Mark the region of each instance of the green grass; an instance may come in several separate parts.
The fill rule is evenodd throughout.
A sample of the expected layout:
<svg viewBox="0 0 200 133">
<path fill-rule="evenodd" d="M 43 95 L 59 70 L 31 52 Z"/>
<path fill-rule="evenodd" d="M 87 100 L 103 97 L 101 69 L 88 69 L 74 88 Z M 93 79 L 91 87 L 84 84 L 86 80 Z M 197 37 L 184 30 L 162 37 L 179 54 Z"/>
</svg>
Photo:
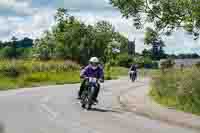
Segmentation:
<svg viewBox="0 0 200 133">
<path fill-rule="evenodd" d="M 147 77 L 152 77 L 152 75 L 155 75 L 159 72 L 158 69 L 139 69 L 139 75 L 140 77 L 144 77 L 149 76 Z"/>
<path fill-rule="evenodd" d="M 27 61 L 19 60 L 15 61 L 3 60 L 4 61 L 0 61 L 0 90 L 4 90 L 21 88 L 28 87 L 35 87 L 49 85 L 71 84 L 78 83 L 80 82 L 80 67 L 79 65 L 69 61 L 50 61 L 46 62 L 38 61 Z M 111 74 L 112 73 L 111 79 L 116 79 L 120 76 L 125 75 L 127 75 L 128 70 L 126 68 L 118 67 L 114 67 L 113 66 Z M 107 75 L 107 72 L 105 72 L 105 75 Z"/>
<path fill-rule="evenodd" d="M 111 77 L 109 77 L 108 72 L 105 72 L 105 76 L 106 80 L 115 79 L 116 79 L 120 76 L 124 76 L 128 75 L 128 69 L 123 67 L 112 67 L 111 70 Z"/>
<path fill-rule="evenodd" d="M 67 84 L 71 84 L 78 83 L 80 82 L 79 73 L 78 71 L 73 71 L 75 72 L 64 72 L 60 73 L 50 72 L 40 72 L 24 75 L 22 75 L 16 78 L 7 77 L 3 76 L 0 76 L 0 90 L 16 89 L 18 88 L 31 87 L 35 87 L 47 85 L 54 85 Z"/>
<path fill-rule="evenodd" d="M 162 105 L 168 106 L 169 107 L 176 108 L 177 104 L 176 98 L 174 97 L 168 98 L 170 97 L 160 96 L 158 92 L 158 90 L 157 92 L 155 88 L 154 88 L 150 90 L 149 95 L 158 103 Z"/>
<path fill-rule="evenodd" d="M 192 113 L 198 115 L 200 115 L 200 69 L 194 67 L 192 68 L 184 69 L 184 71 L 180 71 L 179 69 L 170 69 L 168 70 L 164 73 L 160 72 L 152 76 L 153 77 L 152 84 L 152 89 L 149 94 L 155 101 L 162 105 L 169 107 L 175 108 L 182 111 Z"/>
<path fill-rule="evenodd" d="M 13 78 L 7 77 L 0 75 L 0 90 L 3 90 L 14 89 L 18 88 L 17 84 L 17 80 Z"/>
</svg>

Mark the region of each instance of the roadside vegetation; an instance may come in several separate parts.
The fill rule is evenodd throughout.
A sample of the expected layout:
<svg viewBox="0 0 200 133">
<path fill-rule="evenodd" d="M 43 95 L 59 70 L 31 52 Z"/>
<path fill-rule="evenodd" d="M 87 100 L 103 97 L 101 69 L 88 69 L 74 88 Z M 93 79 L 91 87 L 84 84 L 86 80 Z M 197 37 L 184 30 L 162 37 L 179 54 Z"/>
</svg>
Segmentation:
<svg viewBox="0 0 200 133">
<path fill-rule="evenodd" d="M 26 60 L 25 60 L 1 60 L 0 63 L 0 90 L 15 89 L 17 88 L 32 87 L 47 85 L 63 84 L 74 83 L 79 83 L 80 79 L 80 65 L 71 61 L 57 61 L 53 60 L 49 61 Z M 126 68 L 118 67 L 113 67 L 111 70 L 112 73 L 112 77 L 108 77 L 106 72 L 105 71 L 106 79 L 117 79 L 119 76 L 124 75 L 128 72 Z"/>
<path fill-rule="evenodd" d="M 177 69 L 171 68 L 167 70 L 158 72 L 152 76 L 152 89 L 149 94 L 155 101 L 162 105 L 170 107 L 179 110 L 195 114 L 200 115 L 200 68 L 196 66 L 192 67 L 193 68 Z"/>
<path fill-rule="evenodd" d="M 73 62 L 69 61 L 46 61 L 24 60 L 1 60 L 0 63 L 0 90 L 11 89 L 26 87 L 40 86 L 43 85 L 60 84 L 71 83 L 75 83 L 79 82 L 79 74 L 80 66 L 77 64 Z"/>
<path fill-rule="evenodd" d="M 152 52 L 150 52 L 154 54 L 149 54 L 149 51 L 143 51 L 144 56 L 146 55 L 150 57 L 155 60 L 165 58 L 164 56 L 156 56 L 157 50 L 155 49 L 159 47 L 160 51 L 158 52 L 162 53 L 163 49 L 162 48 L 164 45 L 162 39 L 163 36 L 170 36 L 174 32 L 180 29 L 185 31 L 195 40 L 199 39 L 200 32 L 199 27 L 200 29 L 200 1 L 174 0 L 164 1 L 166 0 L 147 0 L 127 1 L 115 0 L 111 0 L 112 5 L 120 10 L 120 11 L 126 18 L 133 19 L 133 23 L 136 28 L 141 29 L 145 27 L 145 24 L 152 25 L 153 29 L 146 27 L 147 33 L 145 33 L 145 44 L 152 46 Z M 152 88 L 150 95 L 159 103 L 163 105 L 175 108 L 187 112 L 189 112 L 200 115 L 200 71 L 199 67 L 188 68 L 186 69 L 182 68 L 177 70 L 169 67 L 173 64 L 167 62 L 163 64 L 162 69 L 154 74 L 153 72 L 152 80 Z M 191 55 L 182 55 L 177 56 L 175 55 L 167 56 L 167 58 L 199 58 L 198 55 L 193 54 Z M 142 71 L 143 75 L 147 74 L 149 72 Z"/>
</svg>

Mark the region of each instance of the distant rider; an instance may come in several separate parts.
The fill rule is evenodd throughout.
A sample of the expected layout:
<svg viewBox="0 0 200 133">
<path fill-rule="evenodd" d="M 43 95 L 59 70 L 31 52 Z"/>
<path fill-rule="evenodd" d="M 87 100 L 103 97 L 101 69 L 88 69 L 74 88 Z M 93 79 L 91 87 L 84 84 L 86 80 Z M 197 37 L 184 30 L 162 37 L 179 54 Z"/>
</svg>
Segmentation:
<svg viewBox="0 0 200 133">
<path fill-rule="evenodd" d="M 132 64 L 129 70 L 129 75 L 131 79 L 132 74 L 131 76 L 132 73 L 130 72 L 135 72 L 135 76 L 137 77 L 137 65 L 133 64 Z"/>
</svg>

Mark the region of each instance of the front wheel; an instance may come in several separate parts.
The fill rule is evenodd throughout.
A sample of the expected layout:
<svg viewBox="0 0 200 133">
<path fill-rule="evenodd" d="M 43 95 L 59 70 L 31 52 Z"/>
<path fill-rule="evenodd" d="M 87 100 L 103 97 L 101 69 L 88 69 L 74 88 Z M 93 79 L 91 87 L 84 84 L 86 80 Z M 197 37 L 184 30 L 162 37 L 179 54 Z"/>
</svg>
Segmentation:
<svg viewBox="0 0 200 133">
<path fill-rule="evenodd" d="M 87 106 L 83 103 L 81 107 L 82 107 L 83 109 Z"/>
<path fill-rule="evenodd" d="M 91 87 L 90 89 L 90 93 L 88 99 L 87 106 L 86 104 L 86 109 L 89 110 L 91 109 L 94 101 L 93 99 L 94 99 L 95 90 L 96 88 L 95 87 Z"/>
<path fill-rule="evenodd" d="M 85 108 L 88 100 L 87 92 L 85 90 L 82 94 L 81 99 L 81 107 L 84 108 Z"/>
<path fill-rule="evenodd" d="M 131 75 L 131 79 L 133 83 L 136 79 L 136 73 L 134 73 Z"/>
<path fill-rule="evenodd" d="M 85 107 L 87 110 L 90 110 L 92 106 L 93 105 L 88 103 Z"/>
</svg>

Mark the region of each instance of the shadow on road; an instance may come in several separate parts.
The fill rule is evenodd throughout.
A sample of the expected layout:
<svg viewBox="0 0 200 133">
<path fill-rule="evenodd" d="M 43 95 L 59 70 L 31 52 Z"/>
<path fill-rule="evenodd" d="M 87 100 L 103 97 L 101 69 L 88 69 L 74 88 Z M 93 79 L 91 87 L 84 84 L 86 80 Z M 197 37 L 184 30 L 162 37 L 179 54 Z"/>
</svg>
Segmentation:
<svg viewBox="0 0 200 133">
<path fill-rule="evenodd" d="M 5 133 L 4 125 L 1 123 L 0 124 L 0 133 Z"/>
<path fill-rule="evenodd" d="M 113 110 L 106 109 L 98 108 L 92 108 L 90 111 L 102 112 L 106 113 L 106 112 L 119 113 L 123 113 L 121 111 Z"/>
</svg>

